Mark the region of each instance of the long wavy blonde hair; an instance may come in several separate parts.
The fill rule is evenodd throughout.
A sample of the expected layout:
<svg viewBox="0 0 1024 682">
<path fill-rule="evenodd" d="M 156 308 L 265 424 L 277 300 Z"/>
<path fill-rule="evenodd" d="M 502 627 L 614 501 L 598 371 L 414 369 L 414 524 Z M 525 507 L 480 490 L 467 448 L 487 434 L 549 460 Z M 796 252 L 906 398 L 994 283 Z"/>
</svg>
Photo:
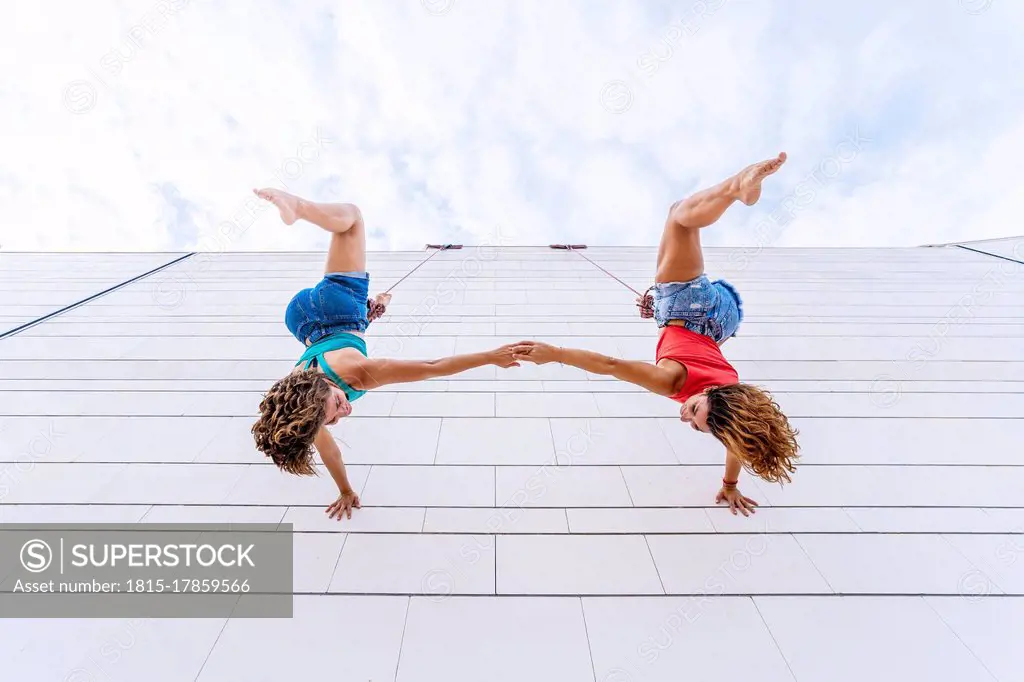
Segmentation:
<svg viewBox="0 0 1024 682">
<path fill-rule="evenodd" d="M 282 471 L 298 475 L 315 475 L 313 441 L 325 421 L 327 400 L 330 390 L 330 384 L 321 372 L 313 369 L 294 372 L 275 383 L 265 395 L 259 406 L 261 415 L 251 430 L 255 440 L 257 449 L 269 457 Z"/>
<path fill-rule="evenodd" d="M 708 408 L 707 425 L 712 434 L 743 461 L 744 468 L 763 479 L 772 482 L 791 482 L 790 474 L 795 472 L 795 462 L 799 457 L 799 446 L 796 439 L 799 432 L 793 428 L 769 392 L 748 384 L 738 383 L 707 389 Z"/>
</svg>

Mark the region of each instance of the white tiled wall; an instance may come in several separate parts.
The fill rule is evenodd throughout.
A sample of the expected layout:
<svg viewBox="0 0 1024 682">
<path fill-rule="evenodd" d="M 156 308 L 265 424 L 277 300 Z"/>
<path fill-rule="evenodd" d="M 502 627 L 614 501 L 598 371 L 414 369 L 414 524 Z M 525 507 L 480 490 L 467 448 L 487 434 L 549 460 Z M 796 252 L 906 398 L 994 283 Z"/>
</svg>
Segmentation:
<svg viewBox="0 0 1024 682">
<path fill-rule="evenodd" d="M 285 522 L 295 527 L 295 617 L 280 621 L 157 622 L 119 666 L 100 669 L 86 654 L 124 621 L 0 621 L 0 666 L 15 679 L 228 680 L 338 678 L 356 680 L 586 680 L 594 682 L 735 678 L 764 680 L 1019 679 L 1012 651 L 1020 638 L 1024 521 L 1024 266 L 957 248 L 940 249 L 766 249 L 738 262 L 724 250 L 706 249 L 708 273 L 732 281 L 744 296 L 746 321 L 722 350 L 747 381 L 769 388 L 800 432 L 802 458 L 792 483 L 780 487 L 743 474 L 742 491 L 760 505 L 752 516 L 735 515 L 714 502 L 724 462 L 721 444 L 679 422 L 678 404 L 606 377 L 559 365 L 478 368 L 459 375 L 373 391 L 355 404 L 355 414 L 332 428 L 364 507 L 340 522 L 323 513 L 337 491 L 323 466 L 316 478 L 287 477 L 255 450 L 250 432 L 263 391 L 292 367 L 302 349 L 282 324 L 291 294 L 318 281 L 323 254 L 202 254 L 166 269 L 164 278 L 188 272 L 190 283 L 171 299 L 154 274 L 0 341 L 0 522 Z M 530 338 L 638 360 L 652 360 L 658 329 L 637 316 L 632 293 L 572 253 L 536 248 L 491 249 L 484 260 L 470 248 L 440 254 L 397 287 L 387 316 L 367 334 L 371 354 L 426 360 Z M 14 254 L 0 262 L 0 334 L 170 261 L 181 254 Z M 642 291 L 652 282 L 653 248 L 591 248 L 586 255 Z M 370 253 L 371 286 L 376 292 L 395 282 L 427 254 Z M 1012 256 L 1017 240 L 970 246 Z M 965 299 L 995 268 L 1000 286 Z"/>
</svg>

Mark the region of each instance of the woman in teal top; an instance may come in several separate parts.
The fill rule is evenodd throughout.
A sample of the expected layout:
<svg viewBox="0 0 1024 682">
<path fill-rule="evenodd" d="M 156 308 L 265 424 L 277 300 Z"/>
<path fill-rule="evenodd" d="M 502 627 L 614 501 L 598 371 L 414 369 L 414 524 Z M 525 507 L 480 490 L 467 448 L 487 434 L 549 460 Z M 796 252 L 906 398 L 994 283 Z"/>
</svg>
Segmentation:
<svg viewBox="0 0 1024 682">
<path fill-rule="evenodd" d="M 351 517 L 351 509 L 360 507 L 360 500 L 349 483 L 339 448 L 327 428 L 353 412 L 352 404 L 369 390 L 383 386 L 451 375 L 484 365 L 518 366 L 513 354 L 524 349 L 518 345 L 509 345 L 489 351 L 426 361 L 412 361 L 368 357 L 363 335 L 368 325 L 391 302 L 388 294 L 379 295 L 372 301 L 368 299 L 369 276 L 366 270 L 366 241 L 362 213 L 352 204 L 317 204 L 276 189 L 254 190 L 255 194 L 277 206 L 285 224 L 291 225 L 301 218 L 332 233 L 323 279 L 313 287 L 298 292 L 289 303 L 285 316 L 286 327 L 306 348 L 292 372 L 271 386 L 259 406 L 261 416 L 251 429 L 258 449 L 272 459 L 281 470 L 300 475 L 315 475 L 313 448 L 318 452 L 339 488 L 339 497 L 326 509 L 331 518 Z"/>
</svg>

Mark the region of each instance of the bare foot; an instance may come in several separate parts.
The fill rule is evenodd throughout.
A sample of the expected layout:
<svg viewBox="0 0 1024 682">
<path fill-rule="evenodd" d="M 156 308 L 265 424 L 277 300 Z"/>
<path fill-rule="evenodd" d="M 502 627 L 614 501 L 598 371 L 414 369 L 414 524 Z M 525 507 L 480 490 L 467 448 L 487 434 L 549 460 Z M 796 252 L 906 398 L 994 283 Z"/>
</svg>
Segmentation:
<svg viewBox="0 0 1024 682">
<path fill-rule="evenodd" d="M 274 204 L 279 210 L 282 221 L 287 225 L 292 225 L 298 218 L 297 214 L 299 203 L 299 198 L 293 195 L 283 191 L 271 188 L 266 188 L 258 190 L 254 189 L 253 192 L 259 197 Z"/>
<path fill-rule="evenodd" d="M 776 172 L 787 159 L 786 152 L 781 152 L 777 158 L 750 165 L 738 174 L 739 184 L 738 192 L 740 201 L 749 206 L 754 204 L 759 200 L 761 193 L 761 184 L 764 178 Z"/>
</svg>

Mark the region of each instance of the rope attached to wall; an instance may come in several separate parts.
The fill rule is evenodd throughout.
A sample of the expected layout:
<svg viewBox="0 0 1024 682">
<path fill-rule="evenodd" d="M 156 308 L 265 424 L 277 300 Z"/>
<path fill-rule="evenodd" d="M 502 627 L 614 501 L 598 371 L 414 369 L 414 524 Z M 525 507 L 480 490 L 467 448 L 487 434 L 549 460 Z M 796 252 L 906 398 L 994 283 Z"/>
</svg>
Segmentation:
<svg viewBox="0 0 1024 682">
<path fill-rule="evenodd" d="M 641 318 L 648 319 L 653 318 L 654 314 L 654 299 L 650 292 L 655 288 L 650 287 L 642 294 L 625 282 L 580 252 L 581 249 L 586 249 L 586 245 L 551 245 L 552 249 L 566 250 L 577 253 L 581 257 L 618 282 L 637 295 L 637 306 L 639 310 Z"/>
</svg>

